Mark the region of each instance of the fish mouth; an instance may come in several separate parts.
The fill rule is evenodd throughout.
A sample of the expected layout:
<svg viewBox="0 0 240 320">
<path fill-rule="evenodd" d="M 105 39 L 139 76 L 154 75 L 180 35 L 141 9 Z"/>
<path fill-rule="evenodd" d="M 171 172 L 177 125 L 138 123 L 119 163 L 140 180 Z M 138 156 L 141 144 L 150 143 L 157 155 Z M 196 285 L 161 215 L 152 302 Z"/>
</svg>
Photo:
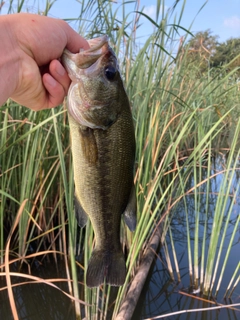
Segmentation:
<svg viewBox="0 0 240 320">
<path fill-rule="evenodd" d="M 65 49 L 61 58 L 62 61 L 64 66 L 67 70 L 71 78 L 71 74 L 72 74 L 74 70 L 76 74 L 76 68 L 83 69 L 89 68 L 92 64 L 93 64 L 103 55 L 110 49 L 108 42 L 108 37 L 109 36 L 105 35 L 104 36 L 88 40 L 90 47 L 89 49 L 85 50 L 80 49 L 79 53 L 75 54 L 71 53 L 69 50 Z"/>
<path fill-rule="evenodd" d="M 88 94 L 84 88 L 84 83 L 81 78 L 81 74 L 89 74 L 95 68 L 94 65 L 99 59 L 101 57 L 111 50 L 108 43 L 109 40 L 107 35 L 104 36 L 88 40 L 90 47 L 88 50 L 80 50 L 80 52 L 76 54 L 71 53 L 69 50 L 65 49 L 61 58 L 64 66 L 67 70 L 68 74 L 72 81 L 73 87 L 76 82 L 81 83 L 81 90 L 79 90 L 79 94 L 81 99 L 82 99 L 83 103 L 85 109 L 96 108 L 101 108 L 107 105 L 98 100 L 92 100 L 88 98 Z M 82 72 L 79 72 L 79 69 L 83 69 Z M 88 70 L 84 70 L 85 69 L 90 69 Z"/>
<path fill-rule="evenodd" d="M 115 122 L 115 119 L 107 119 L 106 110 L 111 100 L 106 101 L 106 98 L 102 100 L 96 99 L 98 97 L 89 96 L 90 86 L 86 86 L 85 80 L 89 77 L 94 79 L 97 75 L 96 70 L 101 70 L 103 69 L 98 67 L 103 65 L 111 56 L 116 58 L 115 54 L 109 45 L 108 35 L 104 35 L 104 36 L 88 40 L 90 48 L 86 50 L 80 50 L 80 52 L 75 54 L 71 53 L 69 50 L 65 49 L 62 56 L 62 62 L 67 71 L 72 82 L 68 94 L 68 110 L 72 117 L 80 124 L 91 128 L 107 129 L 111 123 Z M 102 113 L 97 110 L 105 109 Z M 100 116 L 101 120 L 95 121 Z"/>
</svg>

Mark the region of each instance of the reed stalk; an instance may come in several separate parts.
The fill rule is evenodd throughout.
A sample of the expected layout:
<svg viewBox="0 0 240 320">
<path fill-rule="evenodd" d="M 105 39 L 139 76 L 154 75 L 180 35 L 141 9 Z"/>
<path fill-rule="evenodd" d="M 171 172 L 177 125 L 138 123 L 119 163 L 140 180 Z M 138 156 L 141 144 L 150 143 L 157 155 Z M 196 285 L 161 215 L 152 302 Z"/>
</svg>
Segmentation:
<svg viewBox="0 0 240 320">
<path fill-rule="evenodd" d="M 74 193 L 73 172 L 70 148 L 68 119 L 65 106 L 35 113 L 9 100 L 0 109 L 0 246 L 2 274 L 8 277 L 8 290 L 16 320 L 17 313 L 12 296 L 11 272 L 7 265 L 17 261 L 8 255 L 10 250 L 19 256 L 17 260 L 24 264 L 26 258 L 33 259 L 34 255 L 28 255 L 35 249 L 35 258 L 42 256 L 43 262 L 53 255 L 56 261 L 64 258 L 69 293 L 65 292 L 74 303 L 76 318 L 101 319 L 115 319 L 129 290 L 129 286 L 141 264 L 141 260 L 156 228 L 161 228 L 161 251 L 170 279 L 181 281 L 181 262 L 177 250 L 175 221 L 184 221 L 186 246 L 188 261 L 189 286 L 196 290 L 200 289 L 205 295 L 210 296 L 214 289 L 217 296 L 222 284 L 240 224 L 239 215 L 233 218 L 234 207 L 239 198 L 239 168 L 240 104 L 239 85 L 234 81 L 237 68 L 227 73 L 227 67 L 223 66 L 221 77 L 210 69 L 199 77 L 199 70 L 188 66 L 186 40 L 191 30 L 181 25 L 186 2 L 175 1 L 171 7 L 166 7 L 164 0 L 156 0 L 156 17 L 150 17 L 146 15 L 140 1 L 117 4 L 111 1 L 103 0 L 96 2 L 83 0 L 79 6 L 78 16 L 65 19 L 86 38 L 107 34 L 118 57 L 122 75 L 131 104 L 136 136 L 136 161 L 135 180 L 138 205 L 136 232 L 130 233 L 122 222 L 121 231 L 122 248 L 127 252 L 127 274 L 125 284 L 116 291 L 105 284 L 98 289 L 88 289 L 85 284 L 85 273 L 82 281 L 82 272 L 86 269 L 95 241 L 92 227 L 89 221 L 85 229 L 79 230 L 74 217 L 73 199 Z M 239 260 L 237 260 L 225 296 L 231 296 L 233 291 L 239 287 Z M 38 13 L 52 15 L 59 2 L 46 0 L 43 7 L 39 2 Z M 12 1 L 8 3 L 7 13 L 18 12 L 26 9 L 27 1 Z M 146 37 L 138 37 L 142 29 L 141 23 L 150 23 L 152 32 Z M 224 164 L 213 167 L 213 161 L 219 157 L 226 159 Z M 21 216 L 13 234 L 11 228 L 20 209 Z M 223 246 L 227 246 L 227 253 L 223 259 Z M 12 242 L 5 242 L 10 233 Z M 84 301 L 79 298 L 83 291 Z M 228 237 L 229 227 L 233 233 Z M 5 4 L 1 5 L 2 12 Z"/>
</svg>

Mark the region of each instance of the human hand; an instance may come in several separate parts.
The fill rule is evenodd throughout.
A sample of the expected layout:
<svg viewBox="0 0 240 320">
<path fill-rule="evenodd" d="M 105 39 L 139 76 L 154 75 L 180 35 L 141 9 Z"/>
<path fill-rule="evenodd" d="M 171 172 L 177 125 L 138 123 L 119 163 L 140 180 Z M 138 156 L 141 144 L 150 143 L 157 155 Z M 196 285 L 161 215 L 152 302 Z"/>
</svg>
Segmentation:
<svg viewBox="0 0 240 320">
<path fill-rule="evenodd" d="M 76 33 L 67 23 L 61 20 L 33 14 L 29 14 L 20 13 L 0 17 L 0 25 L 2 30 L 0 32 L 0 40 L 3 36 L 4 52 L 5 50 L 7 60 L 3 67 L 8 72 L 5 79 L 8 86 L 5 91 L 9 91 L 9 96 L 15 101 L 23 105 L 36 111 L 57 106 L 62 102 L 70 84 L 70 80 L 66 71 L 58 59 L 60 58 L 65 47 L 74 53 L 78 52 L 80 48 L 87 49 L 89 48 L 87 41 Z M 6 27 L 3 30 L 2 26 Z"/>
</svg>

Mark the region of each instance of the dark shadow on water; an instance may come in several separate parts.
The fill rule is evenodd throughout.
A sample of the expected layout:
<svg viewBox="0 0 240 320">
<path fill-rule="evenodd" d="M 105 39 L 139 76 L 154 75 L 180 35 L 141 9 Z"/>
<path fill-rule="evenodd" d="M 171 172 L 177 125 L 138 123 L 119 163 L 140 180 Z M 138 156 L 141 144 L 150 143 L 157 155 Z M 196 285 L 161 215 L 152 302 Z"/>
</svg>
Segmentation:
<svg viewBox="0 0 240 320">
<path fill-rule="evenodd" d="M 74 306 L 70 299 L 60 291 L 46 284 L 37 283 L 31 284 L 33 283 L 22 284 L 22 282 L 29 281 L 22 278 L 10 277 L 13 284 L 21 283 L 21 285 L 14 287 L 13 291 L 16 305 L 19 317 L 20 320 L 67 320 L 65 319 L 76 320 Z M 66 278 L 64 264 L 60 261 L 57 268 L 55 262 L 49 262 L 40 266 L 31 268 L 32 275 L 46 279 L 55 278 Z M 8 297 L 7 290 L 0 291 L 0 320 L 11 320 L 13 319 Z M 55 284 L 60 288 L 66 292 L 68 292 L 67 283 L 56 282 Z M 6 286 L 5 278 L 1 277 L 0 280 L 0 286 L 1 288 Z M 10 271 L 19 272 L 17 266 L 13 266 Z M 22 268 L 20 273 L 28 273 L 28 271 Z"/>
</svg>

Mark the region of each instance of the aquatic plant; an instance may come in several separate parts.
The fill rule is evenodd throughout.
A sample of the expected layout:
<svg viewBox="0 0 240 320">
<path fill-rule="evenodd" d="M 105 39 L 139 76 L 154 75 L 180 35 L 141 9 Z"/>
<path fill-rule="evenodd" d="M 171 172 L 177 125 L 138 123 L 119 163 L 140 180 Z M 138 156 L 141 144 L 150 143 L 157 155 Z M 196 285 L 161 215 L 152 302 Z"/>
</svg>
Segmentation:
<svg viewBox="0 0 240 320">
<path fill-rule="evenodd" d="M 220 73 L 210 69 L 199 78 L 196 65 L 192 68 L 184 63 L 187 58 L 185 44 L 191 29 L 180 26 L 185 4 L 180 9 L 177 1 L 167 10 L 162 0 L 156 1 L 157 13 L 155 19 L 146 15 L 138 2 L 116 4 L 112 1 L 102 0 L 96 5 L 96 1 L 82 1 L 79 5 L 79 16 L 66 20 L 88 38 L 104 33 L 108 34 L 120 61 L 120 66 L 132 107 L 137 143 L 135 183 L 138 201 L 138 224 L 135 233 L 129 232 L 123 224 L 121 231 L 121 241 L 127 256 L 128 273 L 124 285 L 117 290 L 105 285 L 95 289 L 87 289 L 82 272 L 87 264 L 94 244 L 94 234 L 90 223 L 81 231 L 77 226 L 73 212 L 73 172 L 69 140 L 69 130 L 65 104 L 53 110 L 46 110 L 36 113 L 16 104 L 10 100 L 0 107 L 0 227 L 1 275 L 6 277 L 6 285 L 14 319 L 19 319 L 14 299 L 12 279 L 23 274 L 11 272 L 11 265 L 17 262 L 31 266 L 33 258 L 41 262 L 53 257 L 57 261 L 64 258 L 69 297 L 74 301 L 77 318 L 85 316 L 89 319 L 117 319 L 123 302 L 129 291 L 129 287 L 156 232 L 161 232 L 159 239 L 170 279 L 182 281 L 175 245 L 173 221 L 185 219 L 190 283 L 194 290 L 199 289 L 208 297 L 218 292 L 232 246 L 240 225 L 239 214 L 232 215 L 235 202 L 239 202 L 239 183 L 240 96 L 238 83 L 234 79 L 237 68 L 228 73 L 223 65 Z M 239 284 L 240 263 L 238 258 L 226 295 L 230 294 Z M 139 38 L 138 33 L 144 18 L 151 23 L 154 29 L 148 37 Z M 219 175 L 223 175 L 217 194 L 214 209 L 211 200 L 211 185 Z M 8 12 L 25 10 L 29 4 L 23 0 L 18 2 L 10 1 Z M 211 163 L 220 155 L 225 159 L 224 166 L 215 173 Z M 43 14 L 51 13 L 57 3 L 46 0 L 45 9 L 38 9 Z M 53 281 L 23 275 L 31 281 L 42 282 L 57 286 Z M 221 260 L 222 245 L 228 246 L 225 259 Z M 231 238 L 227 236 L 227 228 L 234 221 Z M 190 215 L 189 200 L 191 195 L 194 214 Z M 210 245 L 206 248 L 206 238 L 211 234 Z M 203 213 L 200 207 L 202 203 L 202 192 L 204 196 Z M 179 214 L 178 206 L 183 206 L 184 210 Z M 191 241 L 194 237 L 194 248 Z"/>
</svg>

